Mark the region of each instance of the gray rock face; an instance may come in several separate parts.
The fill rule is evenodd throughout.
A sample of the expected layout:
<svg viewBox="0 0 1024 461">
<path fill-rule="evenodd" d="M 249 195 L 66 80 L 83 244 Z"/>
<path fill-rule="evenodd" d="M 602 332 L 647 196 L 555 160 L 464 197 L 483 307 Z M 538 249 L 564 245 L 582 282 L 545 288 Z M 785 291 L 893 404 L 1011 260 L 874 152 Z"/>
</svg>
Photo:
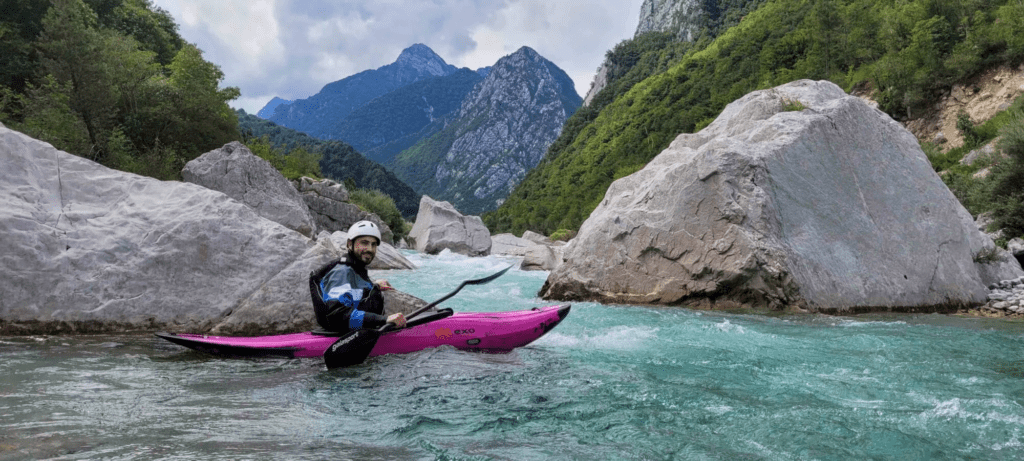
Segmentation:
<svg viewBox="0 0 1024 461">
<path fill-rule="evenodd" d="M 166 182 L 112 170 L 5 128 L 0 128 L 0 194 L 10 199 L 0 208 L 0 327 L 0 334 L 102 332 L 158 329 L 196 332 L 215 331 L 221 334 L 261 334 L 306 330 L 315 326 L 307 279 L 310 271 L 343 254 L 329 237 L 317 242 L 257 214 L 254 209 L 219 192 L 191 183 Z M 407 312 L 424 303 L 404 293 L 386 293 L 387 310 Z M 386 268 L 406 267 L 386 264 Z"/>
<path fill-rule="evenodd" d="M 381 231 L 383 243 L 393 243 L 393 232 L 376 214 L 365 212 L 355 205 L 348 202 L 349 194 L 344 185 L 328 179 L 316 180 L 307 177 L 303 177 L 293 185 L 300 193 L 301 198 L 308 208 L 319 230 L 330 232 L 346 232 L 351 225 L 362 220 L 368 220 L 377 224 Z"/>
<path fill-rule="evenodd" d="M 503 233 L 491 236 L 492 244 L 490 254 L 498 255 L 519 256 L 524 256 L 528 247 L 535 244 L 527 239 L 516 237 L 512 234 L 508 233 Z"/>
<path fill-rule="evenodd" d="M 971 151 L 962 158 L 959 163 L 963 165 L 970 165 L 981 158 L 989 158 L 997 153 L 996 141 L 994 140 L 977 149 Z"/>
<path fill-rule="evenodd" d="M 1008 251 L 1012 253 L 1014 256 L 1019 257 L 1024 256 L 1024 240 L 1018 237 L 1010 240 L 1007 245 Z"/>
<path fill-rule="evenodd" d="M 486 227 L 478 216 L 464 216 L 460 213 L 448 202 L 436 201 L 425 195 L 421 199 L 419 212 L 410 234 L 416 243 L 416 250 L 422 253 L 436 254 L 447 248 L 453 252 L 470 256 L 485 256 L 490 253 L 491 243 L 490 234 Z"/>
<path fill-rule="evenodd" d="M 162 181 L 112 170 L 90 161 L 60 151 L 20 133 L 0 128 L 0 189 L 7 202 L 0 208 L 0 323 L 1 333 L 113 331 L 156 328 L 203 331 L 309 250 L 313 242 L 298 233 L 258 215 L 252 208 L 207 188 L 187 183 Z"/>
<path fill-rule="evenodd" d="M 985 303 L 988 283 L 1024 274 L 1019 265 L 990 250 L 995 246 L 974 225 L 969 215 L 935 174 L 915 138 L 897 122 L 830 83 L 804 80 L 747 95 L 729 105 L 713 123 L 697 134 L 683 134 L 639 172 L 614 182 L 600 205 L 580 229 L 561 266 L 551 273 L 541 292 L 545 298 L 599 300 L 604 302 L 682 304 L 709 307 L 798 307 L 813 311 L 848 312 L 879 310 L 943 310 Z M 798 100 L 806 109 L 786 112 L 785 107 Z"/>
<path fill-rule="evenodd" d="M 672 31 L 677 33 L 680 40 L 685 41 L 691 41 L 700 30 L 700 19 L 708 15 L 703 2 L 696 0 L 644 0 L 641 9 L 639 23 L 635 35 L 656 31 Z"/>
<path fill-rule="evenodd" d="M 187 182 L 196 184 L 221 192 L 253 208 L 262 216 L 279 223 L 308 237 L 315 235 L 316 225 L 311 214 L 299 194 L 287 179 L 268 162 L 253 154 L 247 147 L 237 141 L 228 144 L 219 149 L 208 152 L 186 164 L 182 172 L 183 179 Z"/>
<path fill-rule="evenodd" d="M 526 271 L 550 271 L 556 269 L 562 262 L 564 254 L 564 244 L 544 244 L 534 243 L 526 249 L 520 269 Z"/>
<path fill-rule="evenodd" d="M 492 241 L 491 254 L 497 254 L 523 257 L 520 267 L 521 270 L 530 271 L 549 271 L 554 269 L 561 263 L 564 253 L 565 242 L 552 242 L 549 238 L 531 231 L 525 231 L 521 238 L 510 234 L 498 234 L 491 237 Z"/>
<path fill-rule="evenodd" d="M 576 92 L 572 81 L 566 73 L 528 47 L 524 47 L 514 53 L 499 60 L 488 75 L 465 99 L 456 120 L 436 138 L 441 139 L 450 136 L 453 140 L 448 148 L 439 153 L 440 162 L 435 166 L 433 178 L 422 183 L 418 190 L 447 201 L 468 213 L 477 213 L 496 208 L 525 176 L 526 172 L 538 164 L 549 146 L 558 137 L 566 120 L 581 105 L 581 99 Z"/>
<path fill-rule="evenodd" d="M 330 235 L 322 232 L 317 240 L 317 244 L 305 252 L 272 278 L 259 286 L 255 291 L 244 299 L 212 328 L 212 333 L 222 335 L 255 335 L 303 331 L 318 328 L 313 310 L 309 291 L 308 278 L 311 271 L 331 261 L 337 260 L 345 254 L 345 234 L 338 232 Z M 378 252 L 378 256 L 370 267 L 374 269 L 412 269 L 416 267 L 388 244 L 382 244 Z M 419 299 L 396 290 L 385 292 L 385 308 L 388 313 L 400 312 L 409 313 L 427 303 Z"/>
<path fill-rule="evenodd" d="M 608 75 L 612 64 L 606 60 L 598 69 L 588 91 L 584 97 L 583 105 L 589 106 L 598 93 L 608 85 Z"/>
<path fill-rule="evenodd" d="M 377 97 L 381 96 L 412 83 L 433 77 L 448 75 L 457 71 L 456 67 L 446 63 L 429 48 L 421 44 L 416 44 L 404 49 L 395 62 L 373 70 L 366 70 L 326 85 L 316 94 L 304 99 L 299 99 L 289 103 L 278 103 L 269 119 L 280 125 L 307 133 L 311 136 L 322 139 L 335 139 L 331 130 L 336 126 L 336 121 L 344 119 L 356 109 Z"/>
</svg>

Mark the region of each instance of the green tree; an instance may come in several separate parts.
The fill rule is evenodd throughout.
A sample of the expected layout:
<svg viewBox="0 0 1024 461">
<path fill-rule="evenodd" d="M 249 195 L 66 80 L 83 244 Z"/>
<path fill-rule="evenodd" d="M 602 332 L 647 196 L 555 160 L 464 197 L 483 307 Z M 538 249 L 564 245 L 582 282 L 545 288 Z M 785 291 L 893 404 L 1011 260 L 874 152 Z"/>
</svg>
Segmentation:
<svg viewBox="0 0 1024 461">
<path fill-rule="evenodd" d="M 303 176 L 318 178 L 322 177 L 320 166 L 322 155 L 311 152 L 300 146 L 293 149 L 285 156 L 284 165 L 282 172 L 285 177 L 289 179 L 297 179 Z"/>
<path fill-rule="evenodd" d="M 41 65 L 44 73 L 53 76 L 57 82 L 69 89 L 68 104 L 72 111 L 80 118 L 86 129 L 90 145 L 88 150 L 77 154 L 93 160 L 102 160 L 107 133 L 112 129 L 117 96 L 110 80 L 110 69 L 104 47 L 108 42 L 108 37 L 96 29 L 97 21 L 95 13 L 81 0 L 53 0 L 53 5 L 42 20 L 42 29 L 37 45 L 41 55 Z"/>
<path fill-rule="evenodd" d="M 50 5 L 48 1 L 30 0 L 0 0 L 0 60 L 0 87 L 10 88 L 20 94 L 26 90 L 26 85 L 36 76 L 38 63 L 33 47 L 33 43 L 41 31 L 41 21 Z"/>
<path fill-rule="evenodd" d="M 238 138 L 238 118 L 227 103 L 241 95 L 236 87 L 218 88 L 224 74 L 217 66 L 204 60 L 199 49 L 190 44 L 184 46 L 177 54 L 168 67 L 170 75 L 167 81 L 172 94 L 162 108 L 167 114 L 167 123 L 157 134 L 182 153 L 185 162 Z"/>
<path fill-rule="evenodd" d="M 393 199 L 389 196 L 378 190 L 372 189 L 356 189 L 350 189 L 350 201 L 355 204 L 364 211 L 376 214 L 385 222 L 392 231 L 396 242 L 407 235 L 408 230 L 402 217 Z"/>
<path fill-rule="evenodd" d="M 995 15 L 997 19 L 994 23 L 993 28 L 993 34 L 1001 41 L 1005 44 L 1005 59 L 1012 62 L 1019 62 L 1024 60 L 1024 17 L 1024 1 L 1018 0 L 1009 0 L 996 11 Z"/>
<path fill-rule="evenodd" d="M 153 52 L 158 63 L 165 66 L 170 64 L 179 50 L 183 48 L 185 42 L 178 33 L 178 28 L 168 12 L 158 7 L 153 6 L 151 0 L 103 0 L 114 5 L 109 14 L 100 14 L 101 23 L 105 26 L 136 39 L 140 44 L 141 49 Z"/>
<path fill-rule="evenodd" d="M 70 107 L 71 91 L 71 84 L 62 84 L 50 75 L 42 80 L 40 87 L 28 82 L 25 94 L 18 94 L 7 88 L 3 99 L 6 104 L 0 104 L 0 111 L 17 113 L 20 122 L 13 123 L 11 127 L 37 139 L 48 142 L 57 148 L 69 152 L 87 152 L 92 148 L 86 127 L 82 121 Z"/>
<path fill-rule="evenodd" d="M 1024 114 L 1018 112 L 1013 119 L 1000 130 L 1000 140 L 998 145 L 1004 154 L 1010 157 L 1004 168 L 1000 169 L 994 181 L 992 192 L 995 204 L 994 217 L 995 224 L 1002 229 L 1008 238 L 1024 236 Z"/>
</svg>

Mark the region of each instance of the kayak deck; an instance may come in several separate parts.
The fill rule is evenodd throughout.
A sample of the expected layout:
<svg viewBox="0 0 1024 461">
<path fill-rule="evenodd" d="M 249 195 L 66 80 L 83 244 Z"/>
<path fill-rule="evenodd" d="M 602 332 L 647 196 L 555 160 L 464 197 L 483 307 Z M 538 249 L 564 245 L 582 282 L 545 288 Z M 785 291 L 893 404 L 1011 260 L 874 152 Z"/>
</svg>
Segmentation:
<svg viewBox="0 0 1024 461">
<path fill-rule="evenodd" d="M 409 353 L 433 347 L 448 345 L 464 350 L 502 353 L 529 344 L 544 335 L 564 319 L 569 314 L 570 304 L 517 311 L 485 313 L 456 313 L 447 317 L 411 327 L 383 333 L 369 356 Z M 282 357 L 289 358 L 322 357 L 324 353 L 339 337 L 340 333 L 305 332 L 279 335 L 244 337 L 216 336 L 184 333 L 176 334 L 160 332 L 156 336 L 191 349 L 220 356 L 237 357 Z"/>
</svg>

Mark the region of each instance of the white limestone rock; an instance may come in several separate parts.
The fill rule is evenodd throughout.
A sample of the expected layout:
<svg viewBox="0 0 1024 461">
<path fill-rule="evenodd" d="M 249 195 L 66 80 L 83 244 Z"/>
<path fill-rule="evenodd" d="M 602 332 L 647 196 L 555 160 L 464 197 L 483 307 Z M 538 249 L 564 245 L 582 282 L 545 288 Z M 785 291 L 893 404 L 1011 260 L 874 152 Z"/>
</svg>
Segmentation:
<svg viewBox="0 0 1024 461">
<path fill-rule="evenodd" d="M 446 248 L 455 253 L 471 256 L 485 256 L 489 254 L 492 244 L 490 234 L 480 217 L 476 216 L 464 216 L 460 213 L 448 202 L 434 200 L 425 194 L 421 199 L 420 206 L 417 217 L 410 234 L 416 243 L 416 250 L 422 253 L 437 254 Z"/>
<path fill-rule="evenodd" d="M 491 248 L 491 254 L 496 255 L 518 256 L 521 257 L 525 255 L 528 247 L 535 243 L 525 239 L 521 238 L 509 233 L 503 233 L 491 236 L 492 245 Z"/>
<path fill-rule="evenodd" d="M 308 208 L 319 230 L 331 233 L 338 231 L 346 232 L 350 226 L 359 221 L 368 220 L 377 224 L 381 231 L 382 242 L 392 244 L 394 236 L 393 232 L 378 215 L 361 210 L 357 205 L 348 202 L 350 195 L 344 185 L 329 179 L 314 180 L 308 177 L 303 177 L 294 184 Z"/>
<path fill-rule="evenodd" d="M 1 333 L 40 333 L 169 329 L 203 332 L 290 265 L 314 245 L 309 238 L 260 216 L 250 207 L 219 192 L 194 184 L 159 180 L 117 171 L 55 149 L 50 145 L 6 128 L 0 128 L 0 195 L 7 197 L 0 211 L 0 323 Z"/>
<path fill-rule="evenodd" d="M 1014 260 L 996 268 L 981 256 L 994 244 L 975 227 L 969 215 L 937 176 L 913 135 L 890 117 L 829 82 L 800 80 L 773 89 L 753 92 L 728 105 L 714 122 L 696 134 L 683 134 L 639 172 L 613 182 L 601 204 L 583 224 L 562 265 L 551 273 L 540 293 L 547 299 L 585 299 L 619 303 L 684 304 L 707 307 L 795 307 L 813 311 L 852 312 L 879 310 L 947 310 L 984 303 L 991 280 L 1024 274 Z M 797 100 L 805 109 L 786 111 Z"/>
<path fill-rule="evenodd" d="M 187 163 L 181 174 L 185 182 L 197 184 L 226 194 L 232 198 L 252 207 L 262 216 L 279 223 L 308 237 L 312 237 L 316 232 L 316 225 L 313 218 L 299 193 L 284 176 L 269 163 L 255 155 L 246 146 L 236 141 L 215 150 L 206 153 Z"/>
</svg>

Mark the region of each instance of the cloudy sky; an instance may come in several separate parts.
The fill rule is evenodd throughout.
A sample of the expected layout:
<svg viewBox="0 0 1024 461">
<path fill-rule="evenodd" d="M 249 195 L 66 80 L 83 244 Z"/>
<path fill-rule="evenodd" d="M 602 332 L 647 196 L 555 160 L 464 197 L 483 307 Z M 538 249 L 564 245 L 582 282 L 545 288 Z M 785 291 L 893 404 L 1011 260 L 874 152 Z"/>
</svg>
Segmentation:
<svg viewBox="0 0 1024 461">
<path fill-rule="evenodd" d="M 219 0 L 152 0 L 153 4 L 172 14 L 184 39 L 199 46 L 207 60 L 218 65 L 226 76 L 221 85 L 240 87 L 242 96 L 231 104 L 254 114 L 274 96 L 292 100 L 309 97 L 331 82 L 394 62 L 403 49 L 418 42 L 430 47 L 449 64 L 475 69 L 488 66 L 523 46 L 529 46 L 567 72 L 581 97 L 585 95 L 606 51 L 635 33 L 643 0 Z"/>
</svg>

